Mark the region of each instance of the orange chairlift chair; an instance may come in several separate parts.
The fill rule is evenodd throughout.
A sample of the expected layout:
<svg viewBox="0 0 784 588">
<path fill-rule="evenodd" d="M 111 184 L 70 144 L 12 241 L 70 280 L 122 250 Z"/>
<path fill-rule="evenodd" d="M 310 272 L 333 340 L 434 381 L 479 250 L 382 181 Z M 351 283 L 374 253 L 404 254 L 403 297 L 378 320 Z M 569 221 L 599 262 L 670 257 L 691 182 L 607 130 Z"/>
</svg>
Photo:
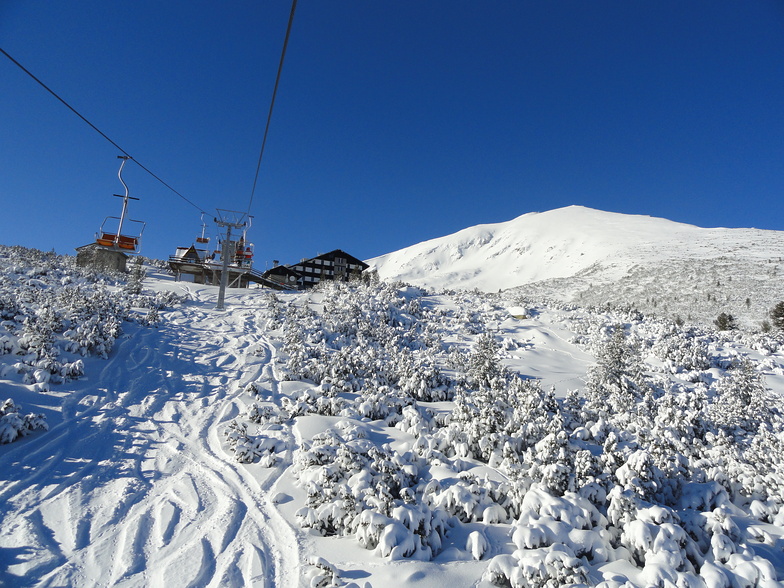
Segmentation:
<svg viewBox="0 0 784 588">
<path fill-rule="evenodd" d="M 122 169 L 130 156 L 118 156 L 122 161 L 118 174 L 119 179 L 125 189 L 125 195 L 113 195 L 124 199 L 120 217 L 110 216 L 105 218 L 96 236 L 96 243 L 102 247 L 123 252 L 129 254 L 138 254 L 140 250 L 140 243 L 142 234 L 146 224 L 141 221 L 126 218 L 128 204 L 128 200 L 139 200 L 129 196 L 129 190 L 122 178 Z M 123 232 L 123 228 L 129 224 L 133 224 L 139 228 L 130 234 Z M 117 230 L 112 230 L 116 224 Z"/>
</svg>

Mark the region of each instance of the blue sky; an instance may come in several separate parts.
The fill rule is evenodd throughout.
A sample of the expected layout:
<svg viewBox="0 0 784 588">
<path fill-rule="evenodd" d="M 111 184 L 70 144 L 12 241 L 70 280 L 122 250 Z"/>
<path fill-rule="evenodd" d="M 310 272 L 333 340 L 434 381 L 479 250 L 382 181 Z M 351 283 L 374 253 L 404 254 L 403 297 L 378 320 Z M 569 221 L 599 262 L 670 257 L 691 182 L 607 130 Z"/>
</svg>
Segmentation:
<svg viewBox="0 0 784 588">
<path fill-rule="evenodd" d="M 578 204 L 610 211 L 658 216 L 698 225 L 784 229 L 784 2 L 779 0 L 693 1 L 362 1 L 302 0 L 298 5 L 252 211 L 255 218 L 248 239 L 256 244 L 257 268 L 276 258 L 287 264 L 337 247 L 365 259 L 478 224 L 509 220 L 524 213 Z M 204 210 L 247 208 L 290 7 L 288 0 L 219 2 L 137 0 L 133 2 L 0 0 L 0 45 L 133 156 Z M 118 151 L 4 57 L 0 58 L 0 242 L 68 253 L 90 241 L 105 216 L 119 214 Z M 131 163 L 123 174 L 134 197 L 129 216 L 147 221 L 143 254 L 163 258 L 193 240 L 200 230 L 200 213 Z"/>
</svg>

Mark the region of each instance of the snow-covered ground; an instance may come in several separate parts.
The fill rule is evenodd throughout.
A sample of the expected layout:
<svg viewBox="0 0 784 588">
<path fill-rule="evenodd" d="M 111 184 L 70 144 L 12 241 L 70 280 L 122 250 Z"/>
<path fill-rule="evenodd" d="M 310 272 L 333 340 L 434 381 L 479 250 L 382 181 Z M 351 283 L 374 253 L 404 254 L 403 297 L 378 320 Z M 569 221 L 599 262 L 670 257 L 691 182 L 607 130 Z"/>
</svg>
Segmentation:
<svg viewBox="0 0 784 588">
<path fill-rule="evenodd" d="M 6 433 L 25 413 L 44 415 L 48 430 L 32 427 L 0 451 L 0 585 L 236 586 L 367 585 L 375 586 L 561 586 L 779 586 L 784 578 L 784 437 L 781 408 L 784 389 L 784 338 L 780 335 L 721 333 L 644 318 L 635 312 L 599 312 L 526 299 L 518 294 L 432 293 L 399 283 L 330 285 L 303 294 L 231 289 L 224 313 L 214 310 L 217 292 L 214 287 L 180 283 L 150 267 L 140 286 L 74 269 L 70 259 L 0 247 L 0 393 L 22 409 L 2 417 Z"/>
<path fill-rule="evenodd" d="M 296 536 L 268 500 L 265 483 L 244 469 L 232 466 L 220 446 L 219 423 L 230 415 L 238 384 L 261 376 L 271 357 L 260 325 L 255 325 L 252 314 L 215 312 L 213 294 L 175 285 L 169 279 L 162 285 L 185 295 L 188 302 L 168 311 L 157 329 L 126 322 L 107 359 L 84 358 L 85 376 L 56 386 L 23 385 L 14 370 L 5 370 L 0 389 L 26 412 L 32 410 L 46 415 L 50 431 L 33 435 L 0 448 L 3 474 L 1 488 L 0 584 L 70 586 L 111 585 L 148 586 L 264 585 L 297 586 Z M 20 358 L 6 355 L 4 365 Z"/>
</svg>

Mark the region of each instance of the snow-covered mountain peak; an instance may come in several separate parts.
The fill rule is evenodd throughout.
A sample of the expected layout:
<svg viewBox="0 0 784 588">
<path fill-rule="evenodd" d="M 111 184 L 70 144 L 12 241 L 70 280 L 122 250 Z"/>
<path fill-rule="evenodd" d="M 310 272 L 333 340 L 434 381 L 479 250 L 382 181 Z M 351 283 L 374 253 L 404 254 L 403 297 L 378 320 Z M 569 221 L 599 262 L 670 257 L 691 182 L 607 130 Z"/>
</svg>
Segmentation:
<svg viewBox="0 0 784 588">
<path fill-rule="evenodd" d="M 497 291 L 544 280 L 574 276 L 591 268 L 604 268 L 605 274 L 600 281 L 620 278 L 629 268 L 642 264 L 654 264 L 676 259 L 704 259 L 728 256 L 760 260 L 784 254 L 784 233 L 751 229 L 707 229 L 655 217 L 607 212 L 580 206 L 570 206 L 540 213 L 528 213 L 506 222 L 478 225 L 369 260 L 383 279 L 398 279 L 418 285 L 440 288 L 477 288 L 484 291 Z"/>
</svg>

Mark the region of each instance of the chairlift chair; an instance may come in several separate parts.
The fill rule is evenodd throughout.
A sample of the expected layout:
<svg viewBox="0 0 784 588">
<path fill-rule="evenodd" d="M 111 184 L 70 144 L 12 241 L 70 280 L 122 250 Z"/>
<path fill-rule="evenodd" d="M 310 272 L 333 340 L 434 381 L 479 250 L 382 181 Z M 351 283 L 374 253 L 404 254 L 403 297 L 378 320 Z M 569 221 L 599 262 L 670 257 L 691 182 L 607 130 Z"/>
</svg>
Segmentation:
<svg viewBox="0 0 784 588">
<path fill-rule="evenodd" d="M 119 179 L 125 189 L 125 195 L 113 195 L 124 199 L 121 216 L 109 216 L 105 218 L 96 236 L 96 244 L 104 248 L 131 254 L 138 254 L 140 250 L 140 243 L 142 234 L 146 225 L 143 221 L 126 218 L 128 204 L 128 200 L 138 200 L 138 198 L 130 197 L 128 188 L 121 176 L 123 168 L 129 157 L 125 156 L 118 156 L 122 161 L 118 174 Z M 131 234 L 126 233 L 122 231 L 129 223 L 139 228 Z"/>
<path fill-rule="evenodd" d="M 201 236 L 196 238 L 196 243 L 202 244 L 206 244 L 210 242 L 210 238 L 205 236 L 206 226 L 206 222 L 204 222 L 204 215 L 203 211 L 201 216 L 202 222 L 202 229 Z"/>
<path fill-rule="evenodd" d="M 248 220 L 241 237 L 237 244 L 237 248 L 235 252 L 235 259 L 238 266 L 251 268 L 254 254 L 254 244 L 247 242 L 246 234 L 252 223 L 252 216 L 248 216 Z"/>
</svg>

